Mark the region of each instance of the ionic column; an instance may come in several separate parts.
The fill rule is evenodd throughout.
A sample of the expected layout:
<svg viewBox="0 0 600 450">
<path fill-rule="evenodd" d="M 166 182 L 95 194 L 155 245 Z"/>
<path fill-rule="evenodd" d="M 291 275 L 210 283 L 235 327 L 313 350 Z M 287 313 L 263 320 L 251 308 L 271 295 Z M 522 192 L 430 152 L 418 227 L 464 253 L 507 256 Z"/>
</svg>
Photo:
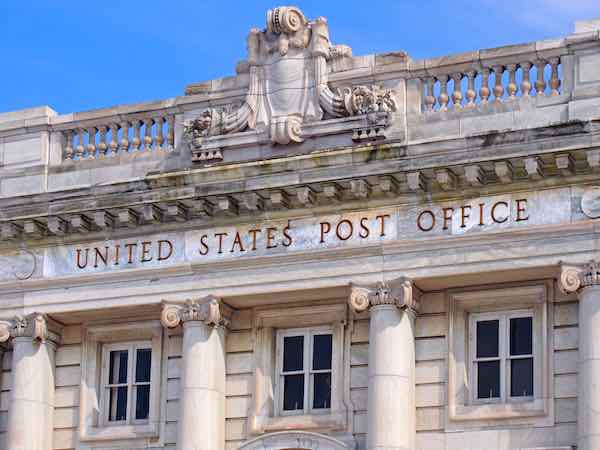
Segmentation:
<svg viewBox="0 0 600 450">
<path fill-rule="evenodd" d="M 177 435 L 177 450 L 222 450 L 225 444 L 225 330 L 231 310 L 213 295 L 197 300 L 188 300 L 185 305 L 164 304 L 161 320 L 164 326 L 172 328 L 183 325 L 183 339 L 180 400 L 180 410 Z"/>
<path fill-rule="evenodd" d="M 562 291 L 566 293 L 577 293 L 579 301 L 579 350 L 578 373 L 578 435 L 577 446 L 578 450 L 595 450 L 600 449 L 600 265 L 594 261 L 584 265 L 562 265 L 559 284 Z"/>
<path fill-rule="evenodd" d="M 12 384 L 8 409 L 7 430 L 7 450 L 52 450 L 55 378 L 55 351 L 60 339 L 60 326 L 42 314 L 35 313 L 25 316 L 17 316 L 14 320 L 0 322 L 0 342 L 12 341 L 13 352 L 12 357 Z"/>
<path fill-rule="evenodd" d="M 403 278 L 387 283 L 381 283 L 373 287 L 352 286 L 349 303 L 357 313 L 369 309 L 370 315 L 368 378 L 368 410 L 367 449 L 372 450 L 414 450 L 416 431 L 415 388 L 415 355 L 414 324 L 420 292 L 409 279 Z"/>
</svg>

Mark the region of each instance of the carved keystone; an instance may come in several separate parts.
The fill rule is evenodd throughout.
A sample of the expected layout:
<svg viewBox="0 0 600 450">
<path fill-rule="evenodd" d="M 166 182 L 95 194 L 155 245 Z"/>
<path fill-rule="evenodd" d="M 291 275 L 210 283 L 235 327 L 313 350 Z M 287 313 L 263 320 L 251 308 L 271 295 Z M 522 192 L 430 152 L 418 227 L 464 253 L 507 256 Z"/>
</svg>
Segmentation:
<svg viewBox="0 0 600 450">
<path fill-rule="evenodd" d="M 369 183 L 365 180 L 360 179 L 358 180 L 350 180 L 350 189 L 354 197 L 361 199 L 365 199 L 369 197 L 371 192 L 371 187 Z"/>
<path fill-rule="evenodd" d="M 418 172 L 413 172 L 407 173 L 407 182 L 408 186 L 411 191 L 426 191 L 426 179 L 422 172 L 416 171 Z"/>
<path fill-rule="evenodd" d="M 536 180 L 542 178 L 544 175 L 544 164 L 542 160 L 538 157 L 531 157 L 529 158 L 525 158 L 524 162 L 526 171 L 530 179 Z"/>
<path fill-rule="evenodd" d="M 465 177 L 468 184 L 475 187 L 482 186 L 486 181 L 485 177 L 485 173 L 482 168 L 478 165 L 471 165 L 465 167 Z"/>
<path fill-rule="evenodd" d="M 570 154 L 560 154 L 556 156 L 555 160 L 557 168 L 563 176 L 570 176 L 574 174 L 575 168 L 575 162 L 573 158 Z"/>
<path fill-rule="evenodd" d="M 504 184 L 508 184 L 512 182 L 514 175 L 512 164 L 508 161 L 500 161 L 494 163 L 494 170 L 496 175 L 500 181 L 500 182 Z"/>
<path fill-rule="evenodd" d="M 281 190 L 278 190 L 270 192 L 270 206 L 274 209 L 286 209 L 290 207 L 290 201 L 289 196 L 286 191 Z"/>
<path fill-rule="evenodd" d="M 443 190 L 448 191 L 456 189 L 458 182 L 457 176 L 449 169 L 441 169 L 435 171 L 436 180 L 440 186 Z"/>
<path fill-rule="evenodd" d="M 49 232 L 55 235 L 62 235 L 66 234 L 68 226 L 67 222 L 61 218 L 56 216 L 48 218 L 47 224 Z"/>
</svg>

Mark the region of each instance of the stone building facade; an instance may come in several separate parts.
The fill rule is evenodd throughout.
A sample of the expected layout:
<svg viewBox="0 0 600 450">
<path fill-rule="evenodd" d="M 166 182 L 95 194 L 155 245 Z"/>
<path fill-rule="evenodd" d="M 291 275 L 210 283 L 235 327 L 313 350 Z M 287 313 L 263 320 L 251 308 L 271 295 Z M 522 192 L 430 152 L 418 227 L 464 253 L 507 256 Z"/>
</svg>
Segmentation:
<svg viewBox="0 0 600 450">
<path fill-rule="evenodd" d="M 600 201 L 600 21 L 578 22 L 573 34 L 557 39 L 415 61 L 404 51 L 356 57 L 348 46 L 331 44 L 326 18 L 307 18 L 297 7 L 280 7 L 267 12 L 266 27 L 249 31 L 247 59 L 237 64 L 235 76 L 189 85 L 184 95 L 168 100 L 62 115 L 46 107 L 0 114 L 0 339 L 1 345 L 0 448 L 10 450 L 176 449 L 181 450 L 351 450 L 600 449 L 600 268 L 598 264 Z"/>
</svg>

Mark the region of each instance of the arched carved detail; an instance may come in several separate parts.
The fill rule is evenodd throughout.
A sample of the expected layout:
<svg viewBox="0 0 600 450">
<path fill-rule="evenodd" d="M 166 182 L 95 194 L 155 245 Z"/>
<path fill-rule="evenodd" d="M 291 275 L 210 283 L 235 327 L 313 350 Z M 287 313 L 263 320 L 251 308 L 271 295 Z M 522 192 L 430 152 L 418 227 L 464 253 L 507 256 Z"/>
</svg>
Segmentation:
<svg viewBox="0 0 600 450">
<path fill-rule="evenodd" d="M 405 277 L 402 277 L 388 282 L 380 282 L 373 286 L 362 286 L 351 284 L 351 291 L 349 299 L 349 304 L 355 312 L 359 313 L 366 310 L 370 307 L 382 305 L 394 305 L 402 309 L 408 309 L 416 313 L 419 309 L 419 300 L 422 292 L 417 288 L 411 280 Z"/>
<path fill-rule="evenodd" d="M 280 432 L 270 433 L 253 439 L 243 444 L 238 450 L 287 450 L 291 449 L 298 450 L 353 450 L 355 446 L 350 446 L 339 440 L 319 433 L 300 431 L 286 431 Z"/>
</svg>

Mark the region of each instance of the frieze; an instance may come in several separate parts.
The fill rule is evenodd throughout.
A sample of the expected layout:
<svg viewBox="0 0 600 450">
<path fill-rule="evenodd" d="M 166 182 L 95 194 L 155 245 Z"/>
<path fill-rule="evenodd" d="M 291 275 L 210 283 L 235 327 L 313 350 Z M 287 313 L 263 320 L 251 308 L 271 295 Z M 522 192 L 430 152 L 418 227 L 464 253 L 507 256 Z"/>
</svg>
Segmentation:
<svg viewBox="0 0 600 450">
<path fill-rule="evenodd" d="M 185 264 L 200 264 L 242 258 L 265 257 L 331 249 L 383 245 L 387 243 L 416 241 L 432 237 L 457 236 L 548 225 L 567 224 L 590 219 L 581 208 L 582 188 L 574 187 L 550 189 L 526 193 L 510 194 L 401 207 L 376 209 L 318 216 L 307 216 L 207 228 L 194 228 L 176 232 L 148 234 L 134 238 L 107 240 L 74 245 L 64 245 L 0 255 L 7 267 L 15 267 L 14 271 L 0 272 L 0 281 L 14 281 L 24 277 L 34 278 L 121 271 L 130 269 L 159 268 Z"/>
</svg>

